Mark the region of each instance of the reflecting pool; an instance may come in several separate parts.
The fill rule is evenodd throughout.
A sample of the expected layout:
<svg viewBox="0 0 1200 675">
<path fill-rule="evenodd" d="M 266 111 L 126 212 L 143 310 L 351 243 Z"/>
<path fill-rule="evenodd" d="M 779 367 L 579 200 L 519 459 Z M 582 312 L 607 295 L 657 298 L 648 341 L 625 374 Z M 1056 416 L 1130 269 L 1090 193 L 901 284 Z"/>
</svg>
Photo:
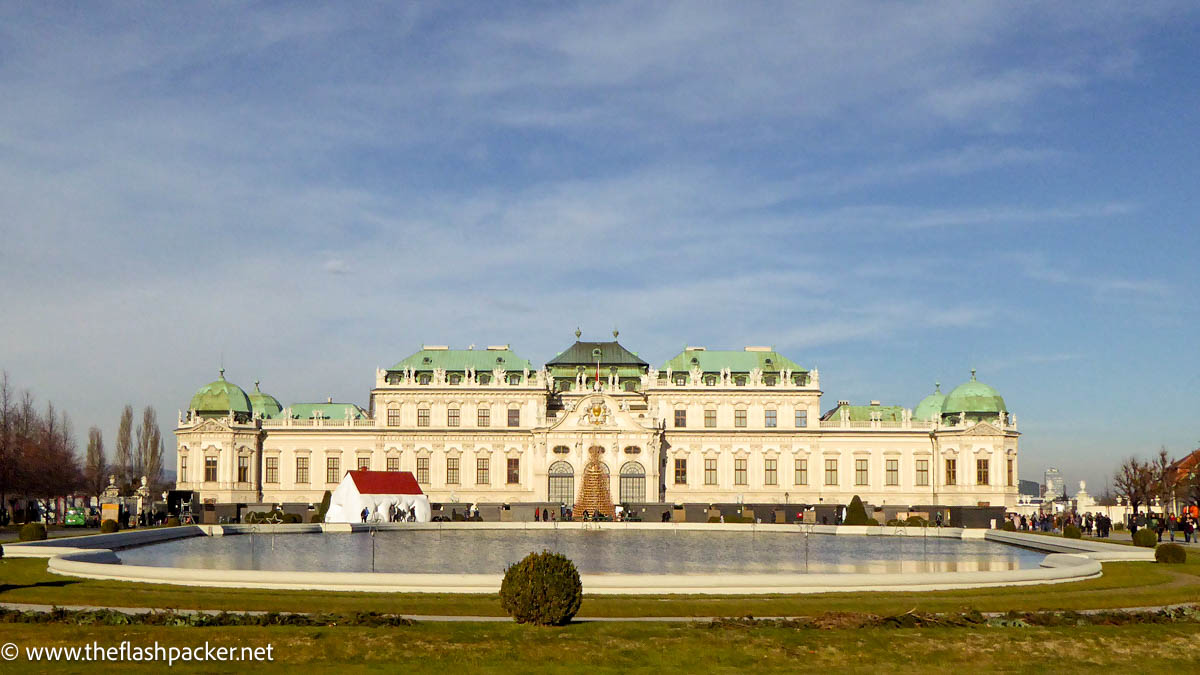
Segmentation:
<svg viewBox="0 0 1200 675">
<path fill-rule="evenodd" d="M 1045 554 L 983 540 L 964 540 L 917 536 L 839 536 L 791 533 L 637 530 L 391 530 L 375 533 L 277 534 L 248 534 L 220 537 L 199 536 L 117 552 L 124 564 L 214 569 L 292 570 L 296 571 L 497 574 L 532 551 L 551 550 L 567 555 L 584 574 L 641 574 L 900 573 L 954 571 L 996 571 L 1038 567 Z"/>
</svg>

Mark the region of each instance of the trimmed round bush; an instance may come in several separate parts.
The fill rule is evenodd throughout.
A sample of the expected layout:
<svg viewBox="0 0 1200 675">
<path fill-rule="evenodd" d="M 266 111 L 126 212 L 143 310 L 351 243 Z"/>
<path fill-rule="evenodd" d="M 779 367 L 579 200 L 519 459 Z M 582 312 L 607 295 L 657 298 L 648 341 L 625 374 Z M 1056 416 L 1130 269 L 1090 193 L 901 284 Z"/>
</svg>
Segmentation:
<svg viewBox="0 0 1200 675">
<path fill-rule="evenodd" d="M 1117 522 L 1112 524 L 1112 529 L 1116 531 L 1122 531 L 1126 528 L 1122 522 Z"/>
<path fill-rule="evenodd" d="M 1149 548 L 1155 548 L 1158 543 L 1156 532 L 1148 528 L 1140 528 L 1133 536 L 1133 543 L 1137 546 Z"/>
<path fill-rule="evenodd" d="M 1170 543 L 1162 543 L 1157 546 L 1155 550 L 1155 559 L 1157 563 L 1174 564 L 1182 564 L 1186 562 L 1187 556 L 1185 549 L 1180 544 Z"/>
<path fill-rule="evenodd" d="M 1001 530 L 1008 532 L 1015 532 L 1017 528 L 1016 528 L 1015 524 L 1011 521 L 1006 520 L 1003 524 Z"/>
<path fill-rule="evenodd" d="M 905 522 L 908 526 L 917 527 L 922 527 L 928 525 L 927 521 L 923 518 L 919 516 L 914 515 L 908 517 Z"/>
<path fill-rule="evenodd" d="M 304 521 L 300 515 L 292 513 L 285 513 L 283 516 L 283 522 L 290 524 L 302 523 Z"/>
<path fill-rule="evenodd" d="M 166 527 L 176 527 L 181 525 L 179 518 L 175 517 L 169 517 L 166 521 Z"/>
<path fill-rule="evenodd" d="M 500 594 L 502 607 L 516 622 L 547 626 L 561 626 L 569 622 L 579 610 L 582 600 L 582 587 L 579 574 L 574 564 L 564 555 L 545 550 L 541 553 L 531 553 L 519 562 L 508 567 L 503 578 Z"/>
<path fill-rule="evenodd" d="M 1080 528 L 1074 525 L 1068 525 L 1063 528 L 1063 538 L 1081 539 L 1082 535 Z"/>
<path fill-rule="evenodd" d="M 19 530 L 19 541 L 37 541 L 47 539 L 47 532 L 44 524 L 40 523 L 27 523 Z"/>
<path fill-rule="evenodd" d="M 119 529 L 119 525 L 115 520 L 107 519 L 101 523 L 100 532 L 103 533 L 116 533 Z"/>
</svg>

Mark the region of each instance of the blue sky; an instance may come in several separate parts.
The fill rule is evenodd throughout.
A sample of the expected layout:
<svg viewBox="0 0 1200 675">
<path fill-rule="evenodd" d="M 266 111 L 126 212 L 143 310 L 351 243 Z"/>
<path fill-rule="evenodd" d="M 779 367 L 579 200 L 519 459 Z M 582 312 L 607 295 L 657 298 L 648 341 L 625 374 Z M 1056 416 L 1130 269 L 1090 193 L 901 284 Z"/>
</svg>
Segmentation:
<svg viewBox="0 0 1200 675">
<path fill-rule="evenodd" d="M 912 407 L 940 380 L 945 391 L 967 378 L 971 367 L 1003 394 L 1023 426 L 1021 478 L 1037 479 L 1048 465 L 1095 485 L 1126 455 L 1197 447 L 1197 198 L 1200 16 L 1192 3 L 457 3 L 335 5 L 316 3 L 6 3 L 0 7 L 0 365 L 16 383 L 70 410 L 79 434 L 97 423 L 110 443 L 122 404 L 154 404 L 167 421 L 224 364 L 230 379 L 249 389 L 255 379 L 286 403 L 330 397 L 365 404 L 375 368 L 396 362 L 423 344 L 505 344 L 539 364 L 570 344 L 576 325 L 595 340 L 619 326 L 623 343 L 658 364 L 689 343 L 729 348 L 768 343 L 822 374 L 826 403 L 876 399 Z"/>
</svg>

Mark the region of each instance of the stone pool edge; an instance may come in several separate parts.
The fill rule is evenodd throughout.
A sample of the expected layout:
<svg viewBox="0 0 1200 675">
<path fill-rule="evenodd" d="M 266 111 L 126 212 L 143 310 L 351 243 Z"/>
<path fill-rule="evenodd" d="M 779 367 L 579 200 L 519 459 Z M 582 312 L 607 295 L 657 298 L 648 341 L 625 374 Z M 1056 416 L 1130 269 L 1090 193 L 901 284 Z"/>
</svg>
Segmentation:
<svg viewBox="0 0 1200 675">
<path fill-rule="evenodd" d="M 580 575 L 586 594 L 668 595 L 675 594 L 726 595 L 788 594 L 946 590 L 1072 582 L 1101 576 L 1103 561 L 1154 561 L 1153 550 L 1089 541 L 994 530 L 860 526 L 670 523 L 449 523 L 245 525 L 207 525 L 123 532 L 61 540 L 4 545 L 5 556 L 49 558 L 48 572 L 83 578 L 177 585 L 251 589 L 492 594 L 498 592 L 503 574 L 433 574 L 219 570 L 123 565 L 114 550 L 196 536 L 231 536 L 252 533 L 358 532 L 371 530 L 514 529 L 629 530 L 764 532 L 850 536 L 907 536 L 989 540 L 1048 553 L 1040 568 L 1002 571 L 891 573 L 652 575 Z"/>
</svg>

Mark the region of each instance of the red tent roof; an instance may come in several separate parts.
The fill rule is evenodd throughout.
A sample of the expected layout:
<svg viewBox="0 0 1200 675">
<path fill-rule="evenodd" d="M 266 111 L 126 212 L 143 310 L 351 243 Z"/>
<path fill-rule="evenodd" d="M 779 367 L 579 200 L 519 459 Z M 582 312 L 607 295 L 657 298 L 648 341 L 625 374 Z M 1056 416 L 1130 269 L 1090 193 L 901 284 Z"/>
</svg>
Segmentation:
<svg viewBox="0 0 1200 675">
<path fill-rule="evenodd" d="M 423 494 L 412 472 L 353 470 L 348 472 L 360 494 Z"/>
</svg>

